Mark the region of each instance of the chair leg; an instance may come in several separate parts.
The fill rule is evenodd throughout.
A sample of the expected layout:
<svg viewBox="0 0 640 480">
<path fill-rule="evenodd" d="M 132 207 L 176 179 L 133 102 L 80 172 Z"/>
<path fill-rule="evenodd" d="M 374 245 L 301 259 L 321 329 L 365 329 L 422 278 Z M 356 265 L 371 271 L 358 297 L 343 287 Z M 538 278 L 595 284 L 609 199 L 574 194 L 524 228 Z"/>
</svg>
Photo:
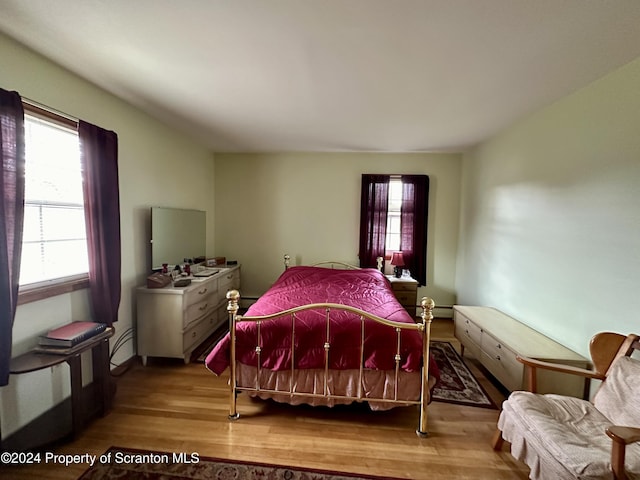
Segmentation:
<svg viewBox="0 0 640 480">
<path fill-rule="evenodd" d="M 504 440 L 502 437 L 502 433 L 500 429 L 496 429 L 496 431 L 493 436 L 492 439 L 492 445 L 493 449 L 497 451 L 501 450 Z"/>
<path fill-rule="evenodd" d="M 622 442 L 618 442 L 614 440 L 612 443 L 612 449 L 611 462 L 615 480 L 626 480 L 627 478 L 624 464 L 625 460 L 625 456 L 626 444 Z"/>
</svg>

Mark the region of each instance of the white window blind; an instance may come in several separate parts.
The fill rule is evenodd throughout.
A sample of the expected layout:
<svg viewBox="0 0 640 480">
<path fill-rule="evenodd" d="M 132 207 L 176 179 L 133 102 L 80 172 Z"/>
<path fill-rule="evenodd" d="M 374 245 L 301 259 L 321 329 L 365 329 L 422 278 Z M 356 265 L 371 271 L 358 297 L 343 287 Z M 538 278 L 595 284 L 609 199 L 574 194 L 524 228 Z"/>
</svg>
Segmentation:
<svg viewBox="0 0 640 480">
<path fill-rule="evenodd" d="M 77 131 L 29 114 L 25 114 L 25 144 L 26 164 L 25 205 L 23 239 L 20 275 L 20 285 L 39 284 L 43 282 L 52 283 L 59 279 L 64 280 L 77 275 L 85 275 L 88 271 L 88 260 L 84 213 L 79 142 Z"/>
<path fill-rule="evenodd" d="M 401 212 L 403 185 L 400 178 L 391 178 L 389 185 L 389 195 L 387 219 L 386 244 L 385 248 L 389 255 L 392 252 L 400 250 L 401 226 Z"/>
</svg>

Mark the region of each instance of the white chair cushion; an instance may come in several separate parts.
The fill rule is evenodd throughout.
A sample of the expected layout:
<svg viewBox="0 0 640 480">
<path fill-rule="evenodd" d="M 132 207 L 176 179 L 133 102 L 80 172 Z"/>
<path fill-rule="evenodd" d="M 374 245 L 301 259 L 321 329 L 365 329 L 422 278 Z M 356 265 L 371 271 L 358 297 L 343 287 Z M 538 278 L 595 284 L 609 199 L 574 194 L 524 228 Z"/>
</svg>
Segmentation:
<svg viewBox="0 0 640 480">
<path fill-rule="evenodd" d="M 633 426 L 640 427 L 640 361 L 627 357 L 622 357 L 615 361 L 607 375 L 607 379 L 594 396 L 594 406 L 615 425 Z"/>
<path fill-rule="evenodd" d="M 553 461 L 558 463 L 554 468 L 565 471 L 575 478 L 586 479 L 595 479 L 612 478 L 610 461 L 611 451 L 611 442 L 604 429 L 612 423 L 588 401 L 570 397 L 550 394 L 542 395 L 518 391 L 512 393 L 506 403 L 501 415 L 508 415 L 514 418 L 499 419 L 499 428 L 505 427 L 515 429 L 514 433 L 503 429 L 505 439 L 518 437 L 527 443 L 527 438 L 531 438 L 529 447 L 538 449 L 542 447 L 547 451 L 539 451 L 537 462 Z M 631 478 L 640 478 L 640 444 L 627 446 L 627 469 Z"/>
</svg>

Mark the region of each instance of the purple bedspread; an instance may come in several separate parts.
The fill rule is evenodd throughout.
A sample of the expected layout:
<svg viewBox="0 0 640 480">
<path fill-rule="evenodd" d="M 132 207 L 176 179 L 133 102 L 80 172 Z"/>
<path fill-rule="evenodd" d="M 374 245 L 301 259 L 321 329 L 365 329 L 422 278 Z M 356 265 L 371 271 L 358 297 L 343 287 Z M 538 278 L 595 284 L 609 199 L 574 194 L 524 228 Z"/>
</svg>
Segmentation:
<svg viewBox="0 0 640 480">
<path fill-rule="evenodd" d="M 267 292 L 247 311 L 246 316 L 267 315 L 305 304 L 330 302 L 352 306 L 384 318 L 400 322 L 411 323 L 415 322 L 397 300 L 386 277 L 376 269 L 342 270 L 300 266 L 287 269 Z M 299 369 L 324 368 L 325 362 L 326 320 L 324 310 L 298 312 L 295 329 L 295 367 Z M 358 369 L 360 364 L 360 348 L 361 324 L 358 316 L 353 313 L 333 310 L 331 311 L 329 369 Z M 261 368 L 275 370 L 291 369 L 291 318 L 286 318 L 262 322 L 260 329 Z M 365 368 L 383 370 L 394 369 L 397 344 L 395 329 L 370 320 L 365 320 Z M 253 322 L 238 322 L 236 330 L 236 358 L 242 363 L 256 366 L 257 325 Z M 401 369 L 408 372 L 419 371 L 422 364 L 422 339 L 419 332 L 402 329 L 401 334 Z M 208 369 L 219 375 L 229 366 L 230 350 L 230 339 L 228 334 L 216 346 L 204 361 Z M 439 374 L 435 362 L 430 361 L 430 373 L 438 378 Z"/>
</svg>

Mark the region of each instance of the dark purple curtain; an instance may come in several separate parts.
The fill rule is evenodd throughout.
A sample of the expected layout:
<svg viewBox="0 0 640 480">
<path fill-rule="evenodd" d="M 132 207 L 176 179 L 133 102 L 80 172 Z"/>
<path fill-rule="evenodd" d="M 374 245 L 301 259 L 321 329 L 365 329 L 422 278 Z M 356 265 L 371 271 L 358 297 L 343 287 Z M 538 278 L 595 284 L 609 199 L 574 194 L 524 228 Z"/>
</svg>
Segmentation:
<svg viewBox="0 0 640 480">
<path fill-rule="evenodd" d="M 18 299 L 18 294 L 22 245 L 25 178 L 24 113 L 21 98 L 17 92 L 10 92 L 0 89 L 0 162 L 2 169 L 0 204 L 0 223 L 4 232 L 0 236 L 0 387 L 8 384 L 10 367 L 12 340 L 12 330 Z"/>
<path fill-rule="evenodd" d="M 381 175 L 363 174 L 361 190 L 361 208 L 359 254 L 360 266 L 373 268 L 377 267 L 377 257 L 385 255 L 385 250 L 388 204 L 390 175 Z"/>
<path fill-rule="evenodd" d="M 78 124 L 78 131 L 80 140 L 86 227 L 89 258 L 90 296 L 95 322 L 111 325 L 118 319 L 118 312 L 121 296 L 121 252 L 118 165 L 118 143 L 116 133 L 108 131 L 80 120 Z"/>
<path fill-rule="evenodd" d="M 429 177 L 425 175 L 402 175 L 403 191 L 403 196 L 401 210 L 401 231 L 400 250 L 402 251 L 405 264 L 415 279 L 422 285 L 426 285 L 427 259 L 426 251 L 427 243 Z"/>
</svg>

